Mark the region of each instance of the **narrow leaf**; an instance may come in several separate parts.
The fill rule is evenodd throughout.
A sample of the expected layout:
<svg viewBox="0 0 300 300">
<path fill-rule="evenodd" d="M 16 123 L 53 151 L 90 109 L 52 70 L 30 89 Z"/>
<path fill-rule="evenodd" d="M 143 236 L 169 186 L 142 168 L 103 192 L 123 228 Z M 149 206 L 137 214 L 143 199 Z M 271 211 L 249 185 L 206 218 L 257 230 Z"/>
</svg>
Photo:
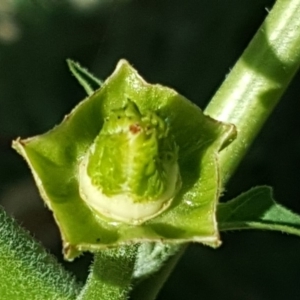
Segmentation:
<svg viewBox="0 0 300 300">
<path fill-rule="evenodd" d="M 232 230 L 250 229 L 273 230 L 279 231 L 300 236 L 300 215 L 297 214 L 276 203 L 273 198 L 272 188 L 265 186 L 253 188 L 230 201 L 226 203 L 222 203 L 218 205 L 217 217 L 219 224 L 219 229 L 223 231 Z"/>
<path fill-rule="evenodd" d="M 75 77 L 78 81 L 83 87 L 89 96 L 94 93 L 93 92 L 101 87 L 102 83 L 102 81 L 97 78 L 93 75 L 86 69 L 81 66 L 80 64 L 69 59 L 67 61 L 70 70 Z"/>
</svg>

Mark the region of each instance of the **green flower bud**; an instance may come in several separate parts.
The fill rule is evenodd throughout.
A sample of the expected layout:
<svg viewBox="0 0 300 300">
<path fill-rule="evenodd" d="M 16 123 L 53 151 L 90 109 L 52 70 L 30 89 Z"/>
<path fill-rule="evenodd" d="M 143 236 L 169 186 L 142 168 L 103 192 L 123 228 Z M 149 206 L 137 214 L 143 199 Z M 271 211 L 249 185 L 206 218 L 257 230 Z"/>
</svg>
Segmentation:
<svg viewBox="0 0 300 300">
<path fill-rule="evenodd" d="M 135 103 L 128 99 L 126 104 L 122 109 L 113 110 L 105 120 L 103 127 L 80 164 L 79 171 L 79 182 L 81 198 L 92 208 L 103 215 L 119 221 L 134 224 L 140 224 L 166 210 L 179 189 L 181 185 L 178 162 L 178 148 L 169 131 L 168 124 L 154 112 L 141 113 Z"/>
</svg>

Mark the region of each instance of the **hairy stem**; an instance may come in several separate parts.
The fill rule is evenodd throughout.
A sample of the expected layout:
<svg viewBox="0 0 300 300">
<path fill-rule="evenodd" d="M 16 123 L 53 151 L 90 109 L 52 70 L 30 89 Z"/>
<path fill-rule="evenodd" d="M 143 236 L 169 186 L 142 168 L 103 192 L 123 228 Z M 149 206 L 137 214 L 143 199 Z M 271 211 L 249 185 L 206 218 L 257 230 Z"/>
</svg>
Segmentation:
<svg viewBox="0 0 300 300">
<path fill-rule="evenodd" d="M 134 266 L 136 255 L 138 245 L 130 245 L 126 246 L 122 246 L 115 248 L 103 250 L 95 254 L 92 269 L 86 284 L 77 300 L 99 300 L 97 299 L 106 300 L 123 300 L 128 299 L 128 295 L 131 288 L 131 280 L 134 269 Z"/>
<path fill-rule="evenodd" d="M 278 0 L 274 7 L 234 67 L 205 110 L 205 113 L 214 118 L 224 122 L 229 122 L 235 124 L 238 132 L 238 136 L 236 140 L 220 154 L 220 162 L 223 179 L 223 183 L 226 183 L 230 178 L 247 151 L 252 142 L 259 132 L 267 118 L 271 113 L 299 67 L 300 61 L 300 0 Z"/>
</svg>

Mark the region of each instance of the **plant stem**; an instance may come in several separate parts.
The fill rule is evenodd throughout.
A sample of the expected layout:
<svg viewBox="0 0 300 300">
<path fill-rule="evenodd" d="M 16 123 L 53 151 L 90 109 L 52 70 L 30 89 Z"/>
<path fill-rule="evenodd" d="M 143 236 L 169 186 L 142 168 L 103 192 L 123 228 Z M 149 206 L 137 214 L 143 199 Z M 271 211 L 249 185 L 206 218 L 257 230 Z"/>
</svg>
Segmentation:
<svg viewBox="0 0 300 300">
<path fill-rule="evenodd" d="M 237 127 L 238 135 L 237 139 L 220 153 L 220 162 L 222 181 L 223 185 L 230 179 L 238 165 L 246 153 L 255 137 L 257 136 L 264 123 L 273 110 L 285 90 L 298 69 L 300 64 L 300 0 L 278 0 L 270 13 L 256 34 L 253 39 L 236 64 L 207 107 L 205 113 L 213 118 L 226 122 L 233 123 Z M 165 263 L 164 269 L 168 264 L 173 265 L 174 258 Z M 153 284 L 152 289 L 160 288 Z M 171 273 L 172 269 L 171 267 L 166 269 Z M 151 291 L 155 296 L 158 292 Z M 161 280 L 165 280 L 166 272 L 164 276 Z M 182 255 L 180 251 L 176 256 Z M 160 277 L 160 272 L 156 276 Z"/>
<path fill-rule="evenodd" d="M 99 300 L 97 299 L 106 300 L 123 300 L 128 299 L 128 295 L 131 288 L 131 280 L 135 262 L 137 249 L 138 245 L 129 245 L 127 246 L 121 246 L 110 249 L 105 249 L 95 254 L 91 272 L 83 289 L 77 300 Z"/>
<path fill-rule="evenodd" d="M 267 118 L 271 113 L 299 67 L 300 61 L 300 0 L 278 0 L 276 4 L 232 70 L 207 107 L 205 113 L 218 120 L 235 124 L 238 132 L 238 137 L 231 145 L 223 150 L 220 154 L 220 161 L 222 178 L 224 184 L 228 181 L 249 148 L 252 142 L 259 132 Z"/>
</svg>

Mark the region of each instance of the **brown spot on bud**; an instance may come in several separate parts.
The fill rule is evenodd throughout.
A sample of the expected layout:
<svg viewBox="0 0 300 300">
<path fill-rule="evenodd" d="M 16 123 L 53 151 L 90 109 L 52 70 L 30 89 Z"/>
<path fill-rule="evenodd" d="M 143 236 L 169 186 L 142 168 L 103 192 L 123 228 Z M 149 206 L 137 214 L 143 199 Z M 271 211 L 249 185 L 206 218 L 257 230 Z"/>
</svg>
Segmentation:
<svg viewBox="0 0 300 300">
<path fill-rule="evenodd" d="M 134 124 L 130 125 L 129 129 L 131 133 L 135 134 L 141 131 L 141 128 L 139 124 Z"/>
</svg>

